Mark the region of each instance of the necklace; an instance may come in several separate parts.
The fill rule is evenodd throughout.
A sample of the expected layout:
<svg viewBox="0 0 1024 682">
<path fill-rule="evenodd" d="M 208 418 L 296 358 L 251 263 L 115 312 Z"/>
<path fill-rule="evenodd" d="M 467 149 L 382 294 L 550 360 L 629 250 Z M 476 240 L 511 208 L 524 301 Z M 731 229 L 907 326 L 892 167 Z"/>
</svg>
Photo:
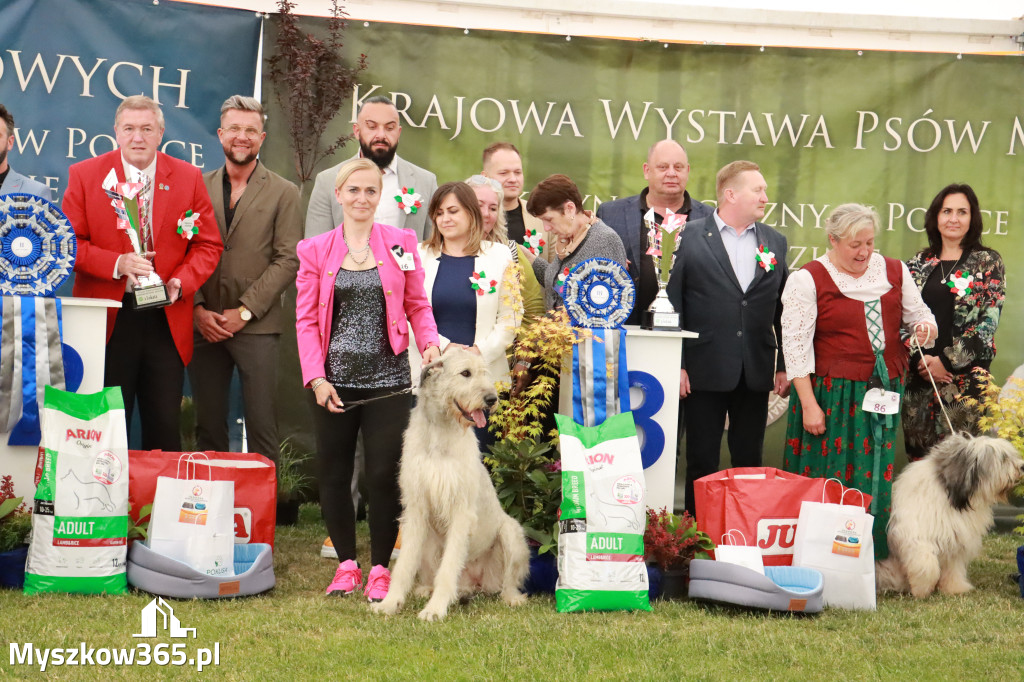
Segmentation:
<svg viewBox="0 0 1024 682">
<path fill-rule="evenodd" d="M 560 248 L 556 245 L 555 251 L 558 258 L 563 260 L 569 255 L 570 255 L 583 239 L 590 229 L 591 224 L 588 223 L 565 243 L 564 248 Z"/>
<path fill-rule="evenodd" d="M 351 248 L 347 240 L 344 227 L 343 225 L 342 230 L 343 241 L 348 249 L 354 263 L 358 265 L 361 265 L 365 263 L 369 256 L 369 243 L 368 236 L 366 242 L 362 248 L 357 250 Z M 362 259 L 357 258 L 355 254 L 363 254 Z"/>
<path fill-rule="evenodd" d="M 941 259 L 938 264 L 940 272 L 942 275 L 941 283 L 946 284 L 950 276 L 956 272 L 956 268 L 960 261 L 963 257 L 963 252 L 956 260 L 951 268 L 948 272 L 943 268 Z"/>
</svg>

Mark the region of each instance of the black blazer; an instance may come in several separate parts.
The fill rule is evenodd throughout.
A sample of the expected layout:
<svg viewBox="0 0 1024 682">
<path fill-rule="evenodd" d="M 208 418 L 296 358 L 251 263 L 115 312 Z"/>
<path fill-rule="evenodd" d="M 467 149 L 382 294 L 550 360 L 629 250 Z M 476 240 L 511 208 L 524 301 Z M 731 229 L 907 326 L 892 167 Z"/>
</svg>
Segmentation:
<svg viewBox="0 0 1024 682">
<path fill-rule="evenodd" d="M 644 228 L 640 208 L 640 194 L 601 203 L 597 209 L 597 217 L 603 221 L 618 233 L 624 244 L 628 261 L 628 270 L 635 284 L 639 281 L 639 264 L 642 257 L 641 248 L 641 232 Z M 690 203 L 691 207 L 688 221 L 694 221 L 710 216 L 714 209 L 709 206 L 691 198 Z"/>
<path fill-rule="evenodd" d="M 762 223 L 755 223 L 757 242 L 776 254 L 777 266 L 770 272 L 757 265 L 754 278 L 745 292 L 741 290 L 713 215 L 698 221 L 688 222 L 682 236 L 667 291 L 670 300 L 680 315 L 683 329 L 699 333 L 697 339 L 684 339 L 681 367 L 687 370 L 692 390 L 729 391 L 735 389 L 743 372 L 750 390 L 767 391 L 774 389 L 774 372 L 785 370 L 781 349 L 781 297 L 788 275 L 786 262 L 787 240 L 781 233 Z"/>
</svg>

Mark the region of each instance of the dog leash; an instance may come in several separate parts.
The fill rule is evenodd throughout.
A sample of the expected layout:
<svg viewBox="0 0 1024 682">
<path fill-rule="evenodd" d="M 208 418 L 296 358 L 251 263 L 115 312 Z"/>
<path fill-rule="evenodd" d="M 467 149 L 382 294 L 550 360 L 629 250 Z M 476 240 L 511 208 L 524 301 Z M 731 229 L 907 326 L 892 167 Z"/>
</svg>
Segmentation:
<svg viewBox="0 0 1024 682">
<path fill-rule="evenodd" d="M 939 406 L 952 434 L 956 432 L 952 425 L 950 418 L 947 412 L 933 376 L 928 365 L 923 349 L 915 335 L 910 337 L 910 344 L 912 349 L 916 347 L 917 352 L 919 353 L 923 362 Z"/>
<path fill-rule="evenodd" d="M 409 393 L 413 391 L 412 386 L 401 390 L 386 394 L 364 399 L 345 402 L 344 400 L 341 408 L 346 409 L 352 406 L 359 406 L 371 402 Z"/>
</svg>

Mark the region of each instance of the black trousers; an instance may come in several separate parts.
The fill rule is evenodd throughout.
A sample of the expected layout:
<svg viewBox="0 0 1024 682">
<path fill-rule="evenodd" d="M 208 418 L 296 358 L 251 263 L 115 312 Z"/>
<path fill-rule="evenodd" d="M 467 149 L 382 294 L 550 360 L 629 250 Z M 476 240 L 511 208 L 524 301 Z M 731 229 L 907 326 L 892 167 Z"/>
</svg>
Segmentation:
<svg viewBox="0 0 1024 682">
<path fill-rule="evenodd" d="M 685 496 L 685 509 L 695 516 L 693 481 L 702 477 L 717 472 L 720 465 L 720 451 L 726 416 L 729 417 L 728 443 L 732 467 L 761 466 L 765 430 L 767 420 L 769 391 L 752 391 L 746 386 L 745 376 L 741 376 L 739 385 L 731 391 L 693 391 L 683 402 L 686 433 L 686 456 L 687 464 Z"/>
<path fill-rule="evenodd" d="M 184 365 L 173 341 L 164 309 L 158 308 L 138 311 L 133 308 L 132 297 L 126 293 L 116 317 L 114 328 L 106 349 L 104 386 L 120 386 L 124 400 L 126 421 L 130 430 L 136 399 L 138 403 L 141 426 L 141 447 L 146 450 L 160 449 L 173 452 L 181 451 L 180 416 L 184 376 Z"/>
<path fill-rule="evenodd" d="M 355 512 L 352 501 L 351 486 L 358 433 L 362 431 L 365 448 L 365 481 L 367 489 L 371 552 L 371 565 L 388 566 L 398 531 L 401 508 L 398 480 L 398 466 L 402 449 L 402 438 L 408 423 L 413 399 L 411 394 L 405 393 L 348 408 L 341 414 L 332 413 L 312 402 L 312 408 L 317 447 L 320 499 L 323 517 L 340 562 L 356 559 Z M 399 389 L 352 389 L 338 388 L 337 392 L 343 403 L 391 393 Z"/>
</svg>

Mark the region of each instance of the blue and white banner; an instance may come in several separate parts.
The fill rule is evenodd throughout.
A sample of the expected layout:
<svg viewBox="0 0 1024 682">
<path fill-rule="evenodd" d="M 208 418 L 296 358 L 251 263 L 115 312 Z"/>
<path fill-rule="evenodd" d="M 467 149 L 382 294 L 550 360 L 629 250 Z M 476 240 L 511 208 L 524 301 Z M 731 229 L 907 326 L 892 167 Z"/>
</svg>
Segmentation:
<svg viewBox="0 0 1024 682">
<path fill-rule="evenodd" d="M 631 410 L 630 403 L 628 371 L 626 356 L 626 332 L 623 328 L 614 329 L 594 328 L 591 337 L 573 347 L 573 417 L 575 422 L 584 426 L 596 426 L 601 424 L 610 416 Z"/>
<path fill-rule="evenodd" d="M 0 100 L 15 117 L 15 145 L 10 155 L 11 167 L 44 183 L 60 198 L 66 187 L 68 165 L 115 149 L 113 128 L 115 109 L 126 96 L 146 94 L 161 103 L 166 125 L 161 150 L 207 170 L 220 166 L 224 160 L 216 134 L 221 103 L 232 94 L 252 95 L 254 89 L 261 20 L 254 12 L 163 0 L 156 4 L 151 0 L 2 0 L 0 8 Z"/>
<path fill-rule="evenodd" d="M 60 299 L 37 296 L 1 296 L 0 301 L 0 432 L 10 432 L 9 445 L 38 445 L 41 439 L 39 408 L 42 402 L 44 387 L 50 385 L 61 389 L 76 390 L 82 379 L 81 360 L 75 352 L 62 345 L 62 312 Z M 66 364 L 65 349 L 69 357 L 70 365 Z"/>
</svg>

